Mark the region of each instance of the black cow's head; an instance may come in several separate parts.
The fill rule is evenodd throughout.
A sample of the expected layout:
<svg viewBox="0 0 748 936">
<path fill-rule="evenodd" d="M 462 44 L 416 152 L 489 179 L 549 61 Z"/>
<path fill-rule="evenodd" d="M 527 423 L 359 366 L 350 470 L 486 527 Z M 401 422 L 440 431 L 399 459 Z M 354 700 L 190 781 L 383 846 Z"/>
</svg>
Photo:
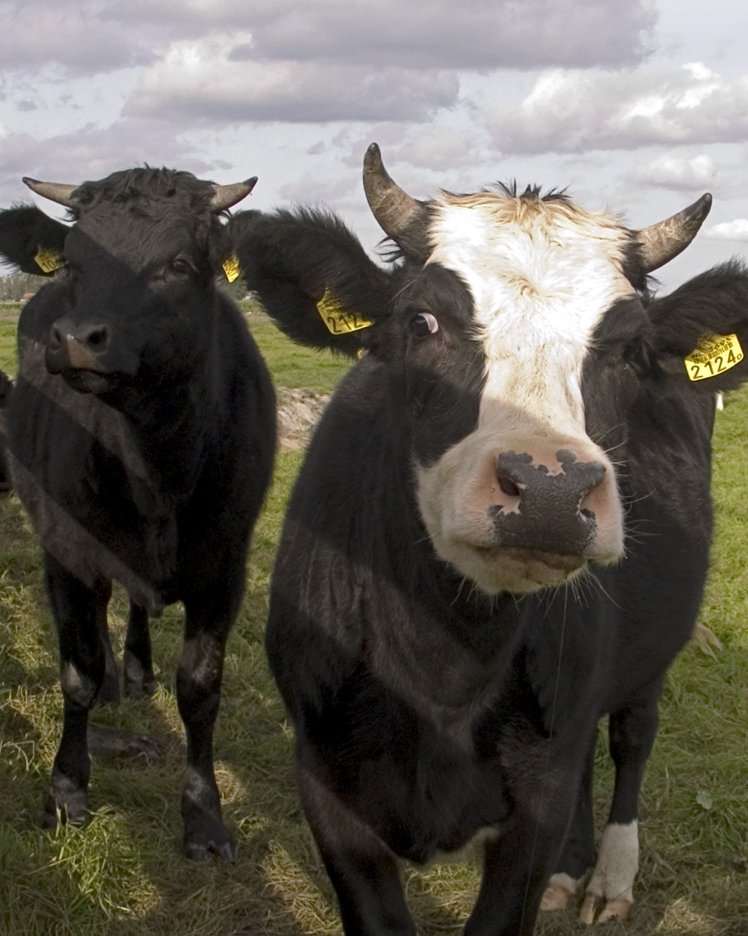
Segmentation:
<svg viewBox="0 0 748 936">
<path fill-rule="evenodd" d="M 687 247 L 707 213 L 712 199 L 707 195 L 670 219 L 637 233 L 607 214 L 586 212 L 557 192 L 543 197 L 533 188 L 520 195 L 506 188 L 461 196 L 444 193 L 425 203 L 412 199 L 393 182 L 383 168 L 378 147 L 371 146 L 365 158 L 364 187 L 373 214 L 396 245 L 402 262 L 389 272 L 368 261 L 356 240 L 336 220 L 309 213 L 268 216 L 237 249 L 250 284 L 293 338 L 350 351 L 359 345 L 384 362 L 391 376 L 394 426 L 405 426 L 418 509 L 437 554 L 485 591 L 527 592 L 566 581 L 591 562 L 613 564 L 624 554 L 622 502 L 610 455 L 641 380 L 688 384 L 682 357 L 715 328 L 706 309 L 692 321 L 654 317 L 647 305 L 646 276 Z M 745 330 L 745 308 L 730 319 L 730 331 Z M 747 291 L 745 273 L 735 270 L 744 299 Z M 370 329 L 347 330 L 368 321 Z"/>
<path fill-rule="evenodd" d="M 163 169 L 142 168 L 117 172 L 102 180 L 70 185 L 24 180 L 35 193 L 68 207 L 72 225 L 54 221 L 34 207 L 13 208 L 0 214 L 0 254 L 27 272 L 50 275 L 61 267 L 66 272 L 56 284 L 55 302 L 58 313 L 48 333 L 45 361 L 50 372 L 60 374 L 77 391 L 102 393 L 147 371 L 156 379 L 169 361 L 169 374 L 182 363 L 189 364 L 199 346 L 200 316 L 214 287 L 214 275 L 231 251 L 222 214 L 250 192 L 256 180 L 223 186 L 199 180 L 190 173 Z"/>
</svg>

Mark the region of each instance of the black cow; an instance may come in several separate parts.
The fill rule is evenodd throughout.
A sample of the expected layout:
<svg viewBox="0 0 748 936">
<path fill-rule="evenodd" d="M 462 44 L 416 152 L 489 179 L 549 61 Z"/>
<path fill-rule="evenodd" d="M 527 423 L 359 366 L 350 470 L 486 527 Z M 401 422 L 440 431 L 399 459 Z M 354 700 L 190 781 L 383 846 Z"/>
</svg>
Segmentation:
<svg viewBox="0 0 748 936">
<path fill-rule="evenodd" d="M 0 372 L 0 492 L 6 492 L 10 490 L 12 486 L 8 469 L 6 455 L 7 434 L 6 417 L 6 411 L 9 405 L 13 384 L 11 378 L 1 370 Z"/>
<path fill-rule="evenodd" d="M 224 211 L 248 194 L 255 180 L 220 187 L 183 172 L 145 168 L 117 172 L 105 179 L 76 186 L 26 181 L 35 192 L 68 206 L 74 225 L 65 225 L 28 206 L 0 213 L 0 254 L 27 272 L 67 268 L 25 305 L 19 324 L 20 372 L 9 413 L 9 452 L 14 483 L 43 544 L 46 583 L 59 637 L 64 716 L 62 736 L 45 805 L 45 824 L 53 826 L 61 815 L 71 821 L 86 821 L 89 762 L 86 735 L 88 715 L 104 679 L 108 646 L 106 615 L 112 580 L 122 582 L 131 597 L 131 617 L 125 652 L 126 681 L 131 690 L 153 688 L 147 618 L 178 599 L 185 608 L 185 640 L 177 676 L 178 707 L 187 733 L 187 770 L 182 799 L 186 853 L 193 858 L 232 855 L 213 771 L 212 736 L 218 709 L 225 644 L 243 594 L 248 539 L 270 479 L 275 441 L 275 403 L 268 371 L 237 307 L 218 291 L 214 275 L 232 251 Z"/>
<path fill-rule="evenodd" d="M 371 211 L 398 248 L 400 263 L 380 269 L 336 217 L 317 211 L 281 211 L 258 220 L 237 249 L 249 283 L 286 332 L 307 343 L 346 350 L 369 349 L 338 388 L 316 432 L 289 507 L 273 579 L 267 646 L 272 669 L 295 724 L 298 779 L 304 808 L 338 897 L 346 934 L 414 934 L 398 875 L 396 857 L 423 863 L 481 837 L 484 844 L 484 879 L 465 933 L 510 936 L 531 933 L 546 887 L 548 904 L 571 898 L 591 866 L 582 915 L 604 919 L 628 913 L 637 865 L 636 811 L 641 775 L 656 732 L 657 707 L 667 666 L 692 633 L 707 570 L 710 533 L 710 433 L 715 389 L 735 386 L 747 377 L 741 349 L 748 339 L 748 272 L 736 262 L 706 272 L 664 299 L 651 299 L 646 276 L 688 245 L 709 209 L 709 195 L 664 223 L 633 232 L 608 215 L 585 212 L 560 193 L 495 191 L 414 201 L 387 176 L 375 144 L 365 156 L 364 183 Z M 607 712 L 617 779 L 613 805 L 596 861 L 589 790 L 596 723 Z M 721 335 L 713 355 L 695 349 L 709 335 Z"/>
</svg>

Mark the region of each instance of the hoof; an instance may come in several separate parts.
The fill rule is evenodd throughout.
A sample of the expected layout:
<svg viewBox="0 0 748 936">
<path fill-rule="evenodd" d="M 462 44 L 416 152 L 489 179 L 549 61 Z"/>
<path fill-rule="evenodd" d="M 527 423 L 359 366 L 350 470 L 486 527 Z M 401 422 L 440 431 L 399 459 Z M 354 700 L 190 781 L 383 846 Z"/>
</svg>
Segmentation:
<svg viewBox="0 0 748 936">
<path fill-rule="evenodd" d="M 131 680 L 125 679 L 125 685 L 124 689 L 126 697 L 134 699 L 150 698 L 155 695 L 157 687 L 155 677 L 138 680 Z"/>
<path fill-rule="evenodd" d="M 589 925 L 608 922 L 619 919 L 623 920 L 629 917 L 634 901 L 625 898 L 613 898 L 607 901 L 604 897 L 587 892 L 579 912 L 579 917 L 582 923 Z"/>
<path fill-rule="evenodd" d="M 68 824 L 83 827 L 91 821 L 91 813 L 88 807 L 87 793 L 83 790 L 72 793 L 68 793 L 63 797 L 54 795 L 51 791 L 46 797 L 42 814 L 39 823 L 42 828 L 54 830 L 63 824 Z"/>
<path fill-rule="evenodd" d="M 542 898 L 540 907 L 541 911 L 549 912 L 565 910 L 572 906 L 576 896 L 565 887 L 559 884 L 551 884 L 546 889 Z"/>
<path fill-rule="evenodd" d="M 205 862 L 211 857 L 221 862 L 233 863 L 235 860 L 235 853 L 230 841 L 228 839 L 220 845 L 212 842 L 206 844 L 195 842 L 185 842 L 184 847 L 184 851 L 187 858 L 192 861 Z"/>
<path fill-rule="evenodd" d="M 716 659 L 717 653 L 723 650 L 723 644 L 711 629 L 701 624 L 697 624 L 692 635 L 692 640 L 702 653 Z"/>
<path fill-rule="evenodd" d="M 113 727 L 98 725 L 89 723 L 87 730 L 87 740 L 89 753 L 100 759 L 130 760 L 143 757 L 148 764 L 159 762 L 163 756 L 162 748 L 158 742 L 151 738 Z"/>
<path fill-rule="evenodd" d="M 577 880 L 564 872 L 556 872 L 551 878 L 542 898 L 540 909 L 547 912 L 566 910 L 577 905 L 578 897 L 582 883 L 582 879 Z"/>
</svg>

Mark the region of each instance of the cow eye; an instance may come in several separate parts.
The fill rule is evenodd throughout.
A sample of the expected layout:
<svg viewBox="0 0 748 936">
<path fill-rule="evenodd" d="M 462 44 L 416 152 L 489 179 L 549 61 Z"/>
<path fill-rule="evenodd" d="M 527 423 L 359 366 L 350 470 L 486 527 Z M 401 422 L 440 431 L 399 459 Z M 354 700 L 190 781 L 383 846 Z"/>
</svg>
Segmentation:
<svg viewBox="0 0 748 936">
<path fill-rule="evenodd" d="M 189 274 L 192 268 L 192 267 L 189 261 L 183 257 L 176 257 L 171 261 L 170 268 L 172 272 L 181 276 Z"/>
<path fill-rule="evenodd" d="M 431 334 L 435 334 L 439 329 L 439 325 L 437 320 L 433 314 L 427 311 L 419 311 L 410 318 L 409 327 L 412 334 L 417 337 L 425 337 Z"/>
</svg>

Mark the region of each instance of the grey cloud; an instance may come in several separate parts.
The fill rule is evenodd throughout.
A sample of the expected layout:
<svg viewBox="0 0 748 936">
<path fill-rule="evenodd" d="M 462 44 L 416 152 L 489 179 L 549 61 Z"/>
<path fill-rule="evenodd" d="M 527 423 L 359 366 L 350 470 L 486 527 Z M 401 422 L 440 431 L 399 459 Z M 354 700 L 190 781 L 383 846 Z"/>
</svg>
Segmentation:
<svg viewBox="0 0 748 936">
<path fill-rule="evenodd" d="M 153 54 L 134 32 L 122 28 L 121 24 L 102 19 L 98 5 L 90 3 L 71 8 L 55 4 L 21 4 L 4 12 L 0 43 L 0 57 L 6 70 L 21 70 L 28 73 L 35 69 L 43 69 L 48 76 L 54 77 L 56 67 L 58 80 L 66 74 L 89 74 L 114 71 L 122 68 L 148 64 L 154 60 Z"/>
<path fill-rule="evenodd" d="M 641 36 L 654 25 L 654 15 L 644 2 L 624 4 L 594 0 L 505 0 L 491 3 L 480 0 L 467 0 L 456 8 L 452 0 L 430 0 L 426 3 L 408 4 L 392 1 L 373 4 L 366 0 L 341 0 L 337 3 L 295 5 L 255 31 L 257 54 L 267 57 L 324 58 L 333 61 L 364 61 L 377 67 L 395 61 L 414 69 L 441 69 L 529 68 L 559 66 L 587 67 L 603 64 L 613 67 L 638 62 L 646 55 Z"/>
<path fill-rule="evenodd" d="M 221 64 L 220 74 L 211 80 L 209 72 L 216 67 L 211 59 L 201 68 L 186 69 L 179 65 L 163 65 L 148 74 L 125 108 L 125 115 L 139 116 L 180 115 L 201 125 L 227 122 L 262 121 L 300 122 L 359 121 L 386 119 L 398 121 L 426 119 L 437 109 L 456 103 L 459 87 L 457 78 L 449 73 L 436 72 L 428 75 L 390 68 L 375 72 L 362 67 L 342 66 L 334 70 L 317 63 L 276 62 L 272 67 L 251 62 Z"/>
<path fill-rule="evenodd" d="M 48 180 L 75 183 L 104 177 L 115 170 L 148 164 L 156 166 L 165 165 L 188 170 L 206 178 L 212 178 L 225 167 L 216 162 L 209 162 L 195 151 L 194 146 L 179 140 L 172 127 L 141 124 L 135 121 L 122 121 L 110 128 L 100 129 L 90 127 L 42 140 L 28 134 L 16 135 L 3 139 L 0 151 L 0 204 L 6 205 L 15 201 L 31 201 L 31 195 L 20 180 L 25 175 Z"/>
</svg>

